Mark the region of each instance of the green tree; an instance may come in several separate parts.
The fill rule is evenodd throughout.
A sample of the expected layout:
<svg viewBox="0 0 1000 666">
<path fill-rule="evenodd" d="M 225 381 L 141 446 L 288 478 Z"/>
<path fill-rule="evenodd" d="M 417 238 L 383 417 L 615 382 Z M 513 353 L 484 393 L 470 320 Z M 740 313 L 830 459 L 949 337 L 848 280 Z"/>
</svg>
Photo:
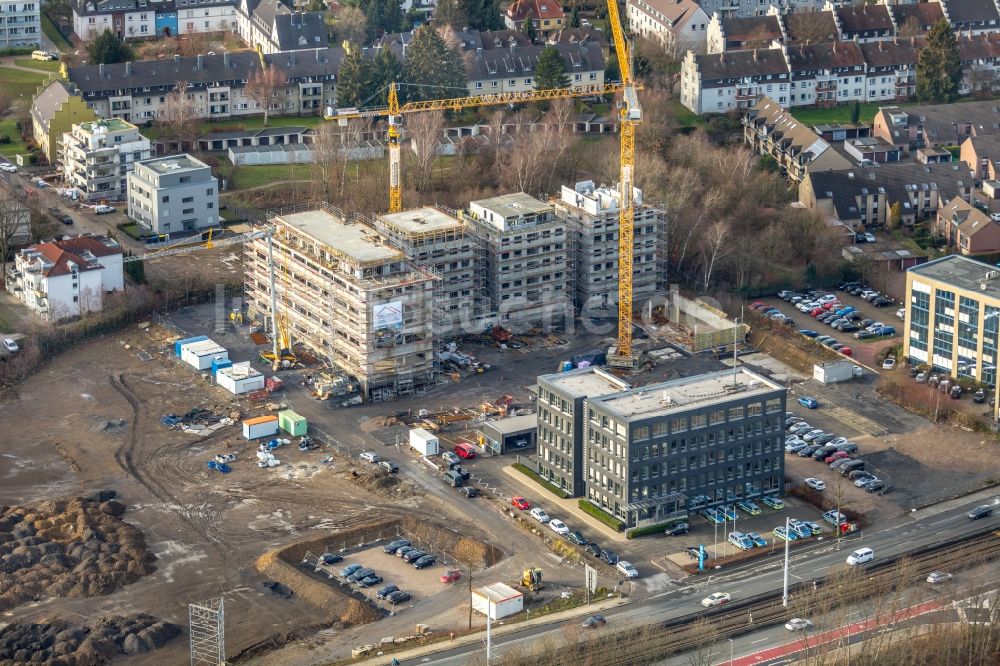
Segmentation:
<svg viewBox="0 0 1000 666">
<path fill-rule="evenodd" d="M 438 0 L 434 12 L 434 23 L 438 26 L 450 26 L 458 30 L 469 25 L 469 23 L 466 4 L 458 0 Z"/>
<path fill-rule="evenodd" d="M 569 88 L 570 80 L 566 72 L 565 64 L 557 48 L 549 45 L 540 52 L 535 70 L 535 89 Z"/>
<path fill-rule="evenodd" d="M 122 63 L 133 59 L 132 49 L 120 39 L 110 30 L 106 30 L 87 46 L 87 53 L 92 64 L 105 64 Z"/>
<path fill-rule="evenodd" d="M 861 113 L 859 101 L 854 101 L 851 110 L 851 118 L 850 122 L 854 124 L 858 123 L 860 120 L 860 113 Z"/>
<path fill-rule="evenodd" d="M 339 71 L 336 89 L 338 107 L 354 107 L 361 106 L 366 100 L 370 93 L 372 78 L 372 68 L 371 61 L 363 56 L 360 48 L 352 47 L 344 58 Z"/>
<path fill-rule="evenodd" d="M 901 202 L 897 201 L 890 207 L 888 223 L 889 230 L 894 230 L 900 227 L 902 220 L 902 207 Z"/>
<path fill-rule="evenodd" d="M 468 23 L 469 27 L 483 31 L 500 30 L 504 27 L 502 14 L 499 5 L 498 0 L 464 0 L 465 8 L 465 12 L 468 18 Z"/>
<path fill-rule="evenodd" d="M 468 87 L 466 71 L 461 55 L 457 50 L 449 47 L 434 28 L 424 24 L 416 31 L 406 53 L 403 69 L 403 79 L 408 82 L 419 83 L 419 87 L 414 86 L 402 91 L 407 100 L 422 100 L 452 97 Z"/>
<path fill-rule="evenodd" d="M 537 36 L 533 20 L 530 18 L 526 18 L 522 24 L 522 31 L 528 38 L 533 44 Z"/>
<path fill-rule="evenodd" d="M 401 30 L 404 24 L 403 15 L 400 5 L 396 0 L 359 0 L 358 6 L 361 8 L 368 20 L 369 37 L 374 37 L 384 33 L 392 33 Z"/>
<path fill-rule="evenodd" d="M 943 18 L 932 27 L 927 36 L 926 46 L 919 51 L 917 65 L 917 77 L 916 93 L 919 101 L 945 103 L 952 102 L 957 98 L 960 83 L 962 79 L 962 70 L 957 40 L 948 21 Z"/>
<path fill-rule="evenodd" d="M 124 264 L 124 271 L 135 283 L 140 284 L 146 282 L 144 266 L 144 261 L 131 261 Z M 134 256 L 132 252 L 128 251 L 126 255 L 128 257 Z"/>
<path fill-rule="evenodd" d="M 366 99 L 372 98 L 369 104 L 388 105 L 388 88 L 390 83 L 401 80 L 403 69 L 402 63 L 395 56 L 392 51 L 386 48 L 381 48 L 371 63 L 370 86 Z"/>
<path fill-rule="evenodd" d="M 612 56 L 607 59 L 607 63 L 605 71 L 605 76 L 604 78 L 605 82 L 609 82 L 620 81 L 621 75 L 617 58 L 613 53 Z"/>
<path fill-rule="evenodd" d="M 575 28 L 581 27 L 581 19 L 578 5 L 574 4 L 571 11 L 570 22 L 570 27 Z"/>
</svg>

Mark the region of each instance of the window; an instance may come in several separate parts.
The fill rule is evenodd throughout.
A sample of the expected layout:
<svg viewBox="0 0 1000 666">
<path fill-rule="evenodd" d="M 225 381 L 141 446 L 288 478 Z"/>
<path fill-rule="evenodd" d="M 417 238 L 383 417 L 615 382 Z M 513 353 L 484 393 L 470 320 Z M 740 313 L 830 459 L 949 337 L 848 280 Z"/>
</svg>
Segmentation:
<svg viewBox="0 0 1000 666">
<path fill-rule="evenodd" d="M 735 420 L 742 419 L 744 414 L 744 409 L 741 405 L 737 407 L 733 407 L 729 409 L 729 420 Z"/>
<path fill-rule="evenodd" d="M 161 202 L 164 203 L 168 203 L 169 201 L 169 195 L 164 195 L 163 197 L 162 195 Z"/>
<path fill-rule="evenodd" d="M 182 203 L 192 203 L 193 201 L 193 197 L 185 197 L 182 199 Z"/>
<path fill-rule="evenodd" d="M 710 424 L 714 425 L 722 423 L 725 421 L 725 410 L 718 410 L 713 412 L 709 416 L 709 420 Z"/>
</svg>

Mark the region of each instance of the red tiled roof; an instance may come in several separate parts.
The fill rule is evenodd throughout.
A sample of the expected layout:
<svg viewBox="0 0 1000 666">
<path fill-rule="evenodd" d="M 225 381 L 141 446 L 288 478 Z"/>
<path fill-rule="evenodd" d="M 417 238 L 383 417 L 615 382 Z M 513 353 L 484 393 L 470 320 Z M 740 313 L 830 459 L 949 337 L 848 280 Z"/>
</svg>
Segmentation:
<svg viewBox="0 0 1000 666">
<path fill-rule="evenodd" d="M 893 28 L 888 9 L 885 5 L 863 5 L 837 8 L 837 13 L 844 31 L 848 33 L 869 31 L 876 30 L 891 31 Z"/>
<path fill-rule="evenodd" d="M 561 4 L 558 0 L 516 0 L 507 8 L 507 13 L 510 18 L 516 21 L 521 21 L 527 18 L 536 19 L 560 19 L 564 17 L 564 13 Z"/>
<path fill-rule="evenodd" d="M 47 277 L 71 274 L 70 264 L 76 264 L 78 271 L 82 272 L 104 268 L 98 260 L 103 257 L 123 254 L 120 247 L 112 247 L 94 237 L 80 236 L 35 245 L 24 249 L 21 253 L 37 253 L 43 256 L 51 265 L 43 274 Z"/>
</svg>

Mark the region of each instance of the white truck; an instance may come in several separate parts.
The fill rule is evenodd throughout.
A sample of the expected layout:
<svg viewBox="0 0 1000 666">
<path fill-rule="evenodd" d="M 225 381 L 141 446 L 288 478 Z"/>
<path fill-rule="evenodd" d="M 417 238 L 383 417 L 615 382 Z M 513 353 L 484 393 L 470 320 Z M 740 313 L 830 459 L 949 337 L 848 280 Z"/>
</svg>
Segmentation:
<svg viewBox="0 0 1000 666">
<path fill-rule="evenodd" d="M 426 457 L 439 454 L 439 440 L 437 436 L 421 428 L 414 428 L 409 431 L 409 440 L 410 446 Z"/>
</svg>

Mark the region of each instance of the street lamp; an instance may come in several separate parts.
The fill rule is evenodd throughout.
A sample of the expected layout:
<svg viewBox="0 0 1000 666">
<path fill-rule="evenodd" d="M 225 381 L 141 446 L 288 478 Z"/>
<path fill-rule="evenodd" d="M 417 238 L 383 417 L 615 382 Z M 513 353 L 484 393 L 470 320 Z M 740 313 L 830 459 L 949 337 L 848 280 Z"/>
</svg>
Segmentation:
<svg viewBox="0 0 1000 666">
<path fill-rule="evenodd" d="M 732 666 L 734 662 L 734 640 L 733 638 L 729 638 L 730 646 L 730 666 Z"/>
</svg>

